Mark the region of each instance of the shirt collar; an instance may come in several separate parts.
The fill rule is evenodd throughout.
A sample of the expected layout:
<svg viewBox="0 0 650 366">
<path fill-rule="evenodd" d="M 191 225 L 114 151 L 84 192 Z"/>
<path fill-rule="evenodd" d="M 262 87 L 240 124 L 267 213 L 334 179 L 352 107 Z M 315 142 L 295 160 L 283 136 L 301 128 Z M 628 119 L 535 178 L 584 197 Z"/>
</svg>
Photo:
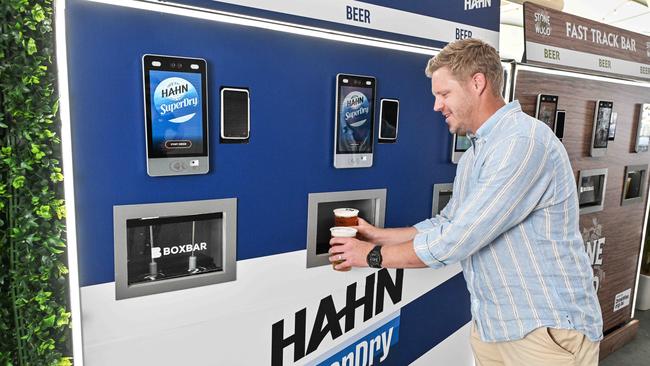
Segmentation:
<svg viewBox="0 0 650 366">
<path fill-rule="evenodd" d="M 475 134 L 468 134 L 469 137 L 473 139 L 486 139 L 494 128 L 505 115 L 511 111 L 516 110 L 521 110 L 521 106 L 517 100 L 515 100 L 503 106 L 499 109 L 487 120 L 483 124 L 476 132 Z"/>
</svg>

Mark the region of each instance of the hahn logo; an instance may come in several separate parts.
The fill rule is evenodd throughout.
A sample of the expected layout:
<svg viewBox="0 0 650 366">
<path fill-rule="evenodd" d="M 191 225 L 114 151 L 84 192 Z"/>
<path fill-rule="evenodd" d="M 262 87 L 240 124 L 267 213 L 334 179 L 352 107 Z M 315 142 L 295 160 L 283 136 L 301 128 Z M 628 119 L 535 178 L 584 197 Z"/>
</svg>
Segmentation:
<svg viewBox="0 0 650 366">
<path fill-rule="evenodd" d="M 602 257 L 603 253 L 603 248 L 605 244 L 605 237 L 602 236 L 602 225 L 598 223 L 597 219 L 594 218 L 592 222 L 593 226 L 590 228 L 583 228 L 582 233 L 583 241 L 593 269 L 594 270 L 593 285 L 598 292 L 600 284 L 605 277 L 605 273 L 602 269 L 603 259 Z"/>
<path fill-rule="evenodd" d="M 346 124 L 353 127 L 358 127 L 366 123 L 369 117 L 369 99 L 362 93 L 357 91 L 353 91 L 344 98 L 342 111 Z"/>
<path fill-rule="evenodd" d="M 646 49 L 647 57 L 650 58 L 650 42 L 646 42 Z"/>
<path fill-rule="evenodd" d="M 548 12 L 544 10 L 540 10 L 539 12 L 534 13 L 535 31 L 537 34 L 545 36 L 550 36 L 551 32 L 551 20 L 550 16 Z"/>
<path fill-rule="evenodd" d="M 466 11 L 470 10 L 486 8 L 491 7 L 491 0 L 464 0 L 464 10 Z"/>
<path fill-rule="evenodd" d="M 361 297 L 357 297 L 357 282 L 347 285 L 345 303 L 342 307 L 334 302 L 332 295 L 321 299 L 314 319 L 308 323 L 307 311 L 306 307 L 295 313 L 292 321 L 286 321 L 294 324 L 293 330 L 285 328 L 285 319 L 280 320 L 272 325 L 271 366 L 283 366 L 286 361 L 295 363 L 313 352 L 317 351 L 322 342 L 327 338 L 334 340 L 353 330 L 357 324 L 355 320 L 357 316 L 363 314 L 363 323 L 382 313 L 385 305 L 386 293 L 393 305 L 402 301 L 404 269 L 396 269 L 394 280 L 387 269 L 382 269 L 366 277 L 363 289 L 364 293 Z M 366 339 L 361 339 L 350 348 L 346 347 L 335 355 L 331 362 L 324 362 L 329 366 L 337 366 L 372 365 L 376 353 L 381 352 L 378 362 L 383 360 L 387 357 L 390 346 L 397 342 L 397 330 L 399 326 L 399 317 L 395 320 L 383 327 Z M 293 348 L 293 352 L 286 352 L 293 354 L 293 360 L 284 360 L 285 348 Z M 355 363 L 356 360 L 363 360 L 363 363 Z"/>
<path fill-rule="evenodd" d="M 165 117 L 168 122 L 177 123 L 183 123 L 188 121 L 196 115 L 198 107 L 198 95 L 195 87 L 188 81 L 182 78 L 176 77 L 172 77 L 164 80 L 157 86 L 154 92 L 154 104 L 159 115 Z"/>
</svg>

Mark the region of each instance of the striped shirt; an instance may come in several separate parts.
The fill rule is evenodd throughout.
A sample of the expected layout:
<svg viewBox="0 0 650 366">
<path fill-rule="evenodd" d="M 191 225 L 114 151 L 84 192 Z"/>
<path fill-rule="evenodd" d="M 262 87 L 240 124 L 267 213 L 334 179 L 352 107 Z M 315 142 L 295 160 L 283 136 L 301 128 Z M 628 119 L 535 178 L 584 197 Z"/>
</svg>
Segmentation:
<svg viewBox="0 0 650 366">
<path fill-rule="evenodd" d="M 592 284 L 593 274 L 579 229 L 579 212 L 576 185 L 568 157 L 563 146 L 546 125 L 522 112 L 518 102 L 514 101 L 501 108 L 481 126 L 472 138 L 472 146 L 460 159 L 450 201 L 440 214 L 414 225 L 418 232 L 414 239 L 414 251 L 424 263 L 433 269 L 460 261 L 471 298 L 471 312 L 482 340 L 488 342 L 519 340 L 538 327 L 574 329 L 583 333 L 592 341 L 602 340 L 602 317 L 597 295 Z"/>
</svg>

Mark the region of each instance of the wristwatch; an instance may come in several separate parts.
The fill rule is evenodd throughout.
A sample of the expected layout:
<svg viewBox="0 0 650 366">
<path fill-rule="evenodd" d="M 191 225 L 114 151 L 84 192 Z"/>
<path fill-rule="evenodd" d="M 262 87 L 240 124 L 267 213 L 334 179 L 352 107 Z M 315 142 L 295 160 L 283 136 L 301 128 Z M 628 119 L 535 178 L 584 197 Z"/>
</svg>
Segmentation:
<svg viewBox="0 0 650 366">
<path fill-rule="evenodd" d="M 369 267 L 374 268 L 382 268 L 382 263 L 381 246 L 377 245 L 368 253 L 366 260 L 367 258 L 367 263 Z"/>
</svg>

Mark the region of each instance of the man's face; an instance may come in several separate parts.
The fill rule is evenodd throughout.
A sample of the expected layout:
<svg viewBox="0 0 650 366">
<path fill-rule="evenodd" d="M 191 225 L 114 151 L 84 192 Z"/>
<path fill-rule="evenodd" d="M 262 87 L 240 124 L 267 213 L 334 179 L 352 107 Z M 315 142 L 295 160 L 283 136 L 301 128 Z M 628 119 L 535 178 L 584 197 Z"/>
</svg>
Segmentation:
<svg viewBox="0 0 650 366">
<path fill-rule="evenodd" d="M 434 110 L 442 113 L 445 118 L 446 122 L 451 133 L 456 133 L 465 134 L 473 124 L 474 107 L 478 105 L 478 98 L 471 92 L 470 87 L 471 80 L 464 82 L 456 80 L 449 69 L 446 66 L 435 71 L 432 75 L 432 93 L 435 97 Z"/>
</svg>

